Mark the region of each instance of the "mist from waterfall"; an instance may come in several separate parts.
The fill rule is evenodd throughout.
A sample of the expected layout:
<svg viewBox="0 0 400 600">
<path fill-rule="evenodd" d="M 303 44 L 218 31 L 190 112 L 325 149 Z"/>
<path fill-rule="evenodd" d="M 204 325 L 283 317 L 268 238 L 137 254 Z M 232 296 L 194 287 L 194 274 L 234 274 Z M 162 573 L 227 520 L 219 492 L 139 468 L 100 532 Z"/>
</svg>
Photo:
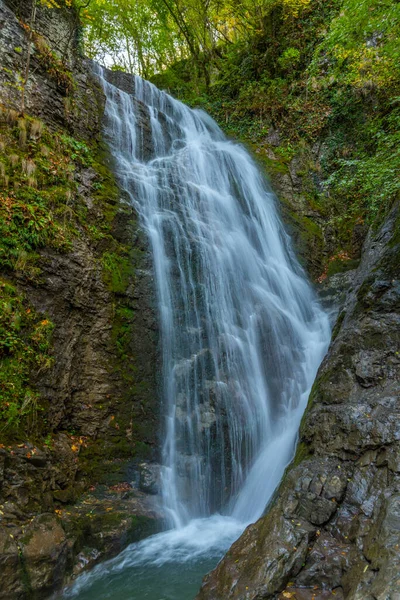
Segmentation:
<svg viewBox="0 0 400 600">
<path fill-rule="evenodd" d="M 114 159 L 117 179 L 136 209 L 149 240 L 153 260 L 161 336 L 162 370 L 162 497 L 171 530 L 128 549 L 106 567 L 107 578 L 142 564 L 163 565 L 166 561 L 185 562 L 199 556 L 219 556 L 250 522 L 260 518 L 294 452 L 299 425 L 316 372 L 329 343 L 329 322 L 294 255 L 289 238 L 282 227 L 273 193 L 245 148 L 227 139 L 213 120 L 203 111 L 193 110 L 136 76 L 132 81 L 133 94 L 127 94 L 107 81 L 107 71 L 95 68 L 106 97 L 105 135 Z M 104 567 L 95 575 L 84 576 L 91 581 L 104 579 Z M 170 598 L 156 593 L 145 598 Z M 86 580 L 77 587 L 82 595 Z"/>
</svg>

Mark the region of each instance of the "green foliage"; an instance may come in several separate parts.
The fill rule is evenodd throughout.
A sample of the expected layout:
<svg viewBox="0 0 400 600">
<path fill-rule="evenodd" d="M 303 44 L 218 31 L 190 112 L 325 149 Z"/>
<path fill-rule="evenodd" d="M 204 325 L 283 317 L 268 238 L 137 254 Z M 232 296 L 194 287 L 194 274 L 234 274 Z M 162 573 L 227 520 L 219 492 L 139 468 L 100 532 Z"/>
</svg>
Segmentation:
<svg viewBox="0 0 400 600">
<path fill-rule="evenodd" d="M 50 354 L 50 348 L 53 325 L 50 321 L 32 310 L 18 290 L 4 279 L 0 279 L 0 428 L 3 440 L 8 435 L 16 436 L 26 434 L 28 430 L 31 435 L 38 432 L 38 414 L 42 407 L 39 400 L 39 396 L 31 383 L 32 373 L 36 375 L 49 369 L 52 365 L 52 358 Z"/>
<path fill-rule="evenodd" d="M 110 291 L 117 293 L 123 293 L 125 292 L 129 282 L 129 276 L 132 270 L 131 263 L 128 257 L 112 252 L 105 252 L 101 258 L 103 269 L 104 279 Z"/>
<path fill-rule="evenodd" d="M 189 57 L 193 59 L 192 78 L 204 78 L 207 86 L 211 81 L 214 68 L 218 66 L 226 45 L 234 44 L 257 34 L 264 37 L 270 35 L 271 31 L 269 20 L 271 14 L 279 13 L 286 22 L 297 19 L 309 10 L 312 0 L 243 0 L 239 3 L 231 0 L 173 0 L 138 0 L 134 2 L 127 0 L 94 0 L 88 5 L 82 0 L 78 4 L 84 6 L 82 13 L 86 27 L 86 50 L 90 56 L 109 63 L 111 58 L 113 67 L 134 71 L 139 71 L 141 75 L 148 77 L 165 69 L 178 61 Z"/>
<path fill-rule="evenodd" d="M 212 114 L 227 133 L 245 142 L 254 150 L 271 173 L 288 173 L 292 158 L 301 156 L 305 145 L 320 148 L 320 156 L 306 166 L 304 179 L 320 181 L 317 187 L 307 183 L 307 202 L 329 225 L 336 243 L 333 254 L 343 251 L 353 255 L 359 250 L 352 246 L 354 228 L 365 223 L 379 223 L 399 194 L 399 148 L 400 16 L 400 3 L 387 0 L 209 0 L 142 0 L 132 3 L 128 0 L 92 0 L 86 12 L 86 40 L 91 56 L 110 59 L 115 67 L 136 71 L 147 77 L 158 71 L 152 81 L 191 105 L 203 108 Z M 270 138 L 277 130 L 279 139 L 271 147 Z"/>
<path fill-rule="evenodd" d="M 44 444 L 47 448 L 52 449 L 53 447 L 53 437 L 51 433 L 50 433 L 48 434 L 47 434 L 44 440 Z"/>
<path fill-rule="evenodd" d="M 179 42 L 176 30 L 163 1 L 152 0 L 138 0 L 134 2 L 127 0 L 93 0 L 89 3 L 77 0 L 77 5 L 82 7 L 81 18 L 85 26 L 84 35 L 85 51 L 89 57 L 105 62 L 116 69 L 128 70 L 132 72 L 140 70 L 141 74 L 148 77 L 166 64 L 173 62 L 177 57 L 182 58 L 185 51 Z"/>
<path fill-rule="evenodd" d="M 42 122 L 27 116 L 22 118 L 16 112 L 0 107 L 0 269 L 4 277 L 0 281 L 0 429 L 1 441 L 29 438 L 42 438 L 47 433 L 45 419 L 38 416 L 47 408 L 35 387 L 35 380 L 52 366 L 52 358 L 50 348 L 53 325 L 49 320 L 35 312 L 15 285 L 7 282 L 13 278 L 25 283 L 30 280 L 35 286 L 41 285 L 42 248 L 51 248 L 60 252 L 68 252 L 75 238 L 84 238 L 87 243 L 111 239 L 111 227 L 116 209 L 117 192 L 108 170 L 102 165 L 103 157 L 96 157 L 88 145 L 65 134 L 48 130 Z M 126 281 L 127 260 L 123 249 L 124 258 L 120 259 L 118 244 L 114 243 L 113 252 L 106 256 L 105 263 L 112 271 L 111 280 L 113 289 L 122 291 Z M 84 200 L 78 192 L 78 172 L 91 167 L 93 201 L 97 207 L 90 215 Z M 51 440 L 48 436 L 44 441 L 50 448 Z"/>
<path fill-rule="evenodd" d="M 322 97 L 328 100 L 331 108 L 328 122 L 327 151 L 323 160 L 325 171 L 327 175 L 326 186 L 332 208 L 332 222 L 340 231 L 352 229 L 352 224 L 364 221 L 368 223 L 379 223 L 399 194 L 399 179 L 398 174 L 400 166 L 399 141 L 400 110 L 399 106 L 400 52 L 398 41 L 400 36 L 400 4 L 389 1 L 343 0 L 339 14 L 331 21 L 326 35 L 312 57 L 309 72 L 316 102 Z"/>
<path fill-rule="evenodd" d="M 339 14 L 331 23 L 328 31 L 315 56 L 313 66 L 320 73 L 318 63 L 326 54 L 332 59 L 326 76 L 333 76 L 343 83 L 349 84 L 355 88 L 370 93 L 372 89 L 379 89 L 398 84 L 400 75 L 400 47 L 399 43 L 400 27 L 400 4 L 391 0 L 343 0 Z"/>
<path fill-rule="evenodd" d="M 115 209 L 115 183 L 109 183 L 109 176 L 87 144 L 64 134 L 49 131 L 41 121 L 28 117 L 20 118 L 17 114 L 0 108 L 0 266 L 1 270 L 16 271 L 26 278 L 40 282 L 40 249 L 50 247 L 66 253 L 70 249 L 74 238 L 83 236 L 98 241 L 110 235 L 110 229 Z M 78 184 L 75 171 L 89 167 L 96 171 L 91 190 L 95 202 L 104 212 L 93 211 L 89 216 L 87 206 L 78 192 Z"/>
<path fill-rule="evenodd" d="M 278 59 L 278 63 L 284 71 L 289 71 L 293 70 L 300 60 L 300 52 L 297 48 L 289 47 L 282 54 Z"/>
<path fill-rule="evenodd" d="M 64 134 L 59 137 L 64 147 L 65 151 L 69 153 L 71 160 L 81 166 L 88 167 L 93 164 L 93 158 L 90 150 L 86 143 L 82 141 L 77 140 Z M 99 183 L 95 184 L 96 186 L 100 185 Z"/>
<path fill-rule="evenodd" d="M 48 246 L 64 251 L 68 250 L 75 231 L 72 208 L 76 187 L 74 180 L 74 171 L 77 165 L 90 165 L 91 158 L 87 146 L 68 137 L 49 132 L 39 120 L 28 118 L 20 119 L 10 122 L 10 113 L 3 110 L 3 120 L 0 125 L 0 268 L 10 270 L 16 270 L 35 280 L 41 271 L 35 266 L 38 249 Z"/>
<path fill-rule="evenodd" d="M 368 146 L 361 148 L 359 152 L 354 152 L 350 158 L 341 158 L 336 161 L 336 169 L 327 180 L 326 185 L 339 196 L 348 200 L 350 204 L 349 210 L 365 217 L 372 223 L 380 212 L 387 210 L 394 198 L 399 197 L 400 187 L 400 109 L 398 105 L 389 115 L 371 120 L 367 125 L 370 140 Z M 400 99 L 392 101 L 398 103 Z"/>
<path fill-rule="evenodd" d="M 68 247 L 61 225 L 55 222 L 46 202 L 37 191 L 28 189 L 21 191 L 17 198 L 12 192 L 2 198 L 2 203 L 0 207 L 0 262 L 2 266 L 11 269 L 17 268 L 22 265 L 18 261 L 27 260 L 28 253 L 32 251 L 47 245 L 62 249 Z"/>
</svg>

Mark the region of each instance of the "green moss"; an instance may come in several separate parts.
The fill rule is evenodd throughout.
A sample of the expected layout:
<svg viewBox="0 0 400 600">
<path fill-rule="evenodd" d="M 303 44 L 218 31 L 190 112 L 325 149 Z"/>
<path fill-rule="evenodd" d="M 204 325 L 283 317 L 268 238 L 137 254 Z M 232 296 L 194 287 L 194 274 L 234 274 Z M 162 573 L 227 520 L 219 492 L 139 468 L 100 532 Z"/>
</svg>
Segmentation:
<svg viewBox="0 0 400 600">
<path fill-rule="evenodd" d="M 319 401 L 322 401 L 321 395 L 321 388 L 329 381 L 332 374 L 328 371 L 329 372 L 320 372 L 315 380 L 310 393 L 306 409 L 303 415 L 300 426 L 300 434 L 302 430 L 309 413 L 318 397 Z"/>
<path fill-rule="evenodd" d="M 371 300 L 368 300 L 367 297 L 375 280 L 375 275 L 371 274 L 365 279 L 360 287 L 357 292 L 357 302 L 361 304 L 365 309 L 371 304 Z"/>
<path fill-rule="evenodd" d="M 390 240 L 389 245 L 391 248 L 395 248 L 400 245 L 400 209 L 399 202 L 397 202 L 396 205 L 395 211 L 396 211 L 395 215 L 395 219 L 393 229 L 392 236 Z"/>
<path fill-rule="evenodd" d="M 122 294 L 125 293 L 129 283 L 132 272 L 132 265 L 129 256 L 122 256 L 114 252 L 105 252 L 101 257 L 103 269 L 104 280 L 106 283 L 109 290 L 114 293 L 118 293 Z"/>
<path fill-rule="evenodd" d="M 131 543 L 139 541 L 156 533 L 160 530 L 160 523 L 153 519 L 143 516 L 131 516 L 131 523 L 128 534 L 128 543 Z"/>
<path fill-rule="evenodd" d="M 358 267 L 360 260 L 356 259 L 345 260 L 338 258 L 329 262 L 327 274 L 328 278 L 329 277 L 335 274 L 345 272 L 349 270 L 355 269 Z"/>
<path fill-rule="evenodd" d="M 320 226 L 310 218 L 298 213 L 286 202 L 282 198 L 282 215 L 290 233 L 292 234 L 293 240 L 301 263 L 315 278 L 319 275 L 323 268 L 323 259 L 324 239 L 322 231 Z"/>
<path fill-rule="evenodd" d="M 21 581 L 23 586 L 24 592 L 28 598 L 32 598 L 36 597 L 34 591 L 32 587 L 30 574 L 26 564 L 25 555 L 24 557 L 23 549 L 19 543 L 18 546 L 18 561 L 20 573 Z"/>
<path fill-rule="evenodd" d="M 346 314 L 346 311 L 341 311 L 337 319 L 334 327 L 332 332 L 332 336 L 331 340 L 334 341 L 338 335 L 339 333 Z"/>
<path fill-rule="evenodd" d="M 305 460 L 311 456 L 311 454 L 309 446 L 305 443 L 304 442 L 300 442 L 297 447 L 295 455 L 290 465 L 290 468 L 294 468 L 296 467 Z"/>
<path fill-rule="evenodd" d="M 40 254 L 36 251 L 47 246 L 66 253 L 70 248 L 74 237 L 80 236 L 87 228 L 85 206 L 77 194 L 77 184 L 74 179 L 74 170 L 87 166 L 91 163 L 91 154 L 87 145 L 64 134 L 50 132 L 41 121 L 28 117 L 16 119 L 12 112 L 2 109 L 0 113 L 0 269 L 22 273 L 27 278 L 34 281 L 40 281 Z"/>
<path fill-rule="evenodd" d="M 275 160 L 269 157 L 266 153 L 263 147 L 253 143 L 246 144 L 251 150 L 257 161 L 271 178 L 273 180 L 275 175 L 283 175 L 289 172 L 288 168 L 287 163 L 281 160 Z"/>
<path fill-rule="evenodd" d="M 130 515 L 125 511 L 118 510 L 118 503 L 115 510 L 104 511 L 95 506 L 89 511 L 90 500 L 84 509 L 86 514 L 82 514 L 81 507 L 78 506 L 78 512 L 75 513 L 73 508 L 67 520 L 63 520 L 63 525 L 71 537 L 75 538 L 74 551 L 75 555 L 86 548 L 95 548 L 101 551 L 106 551 L 109 558 L 128 544 L 138 541 L 155 533 L 160 530 L 160 522 L 153 518 L 150 518 L 143 515 Z M 120 530 L 119 545 L 113 544 L 109 546 L 108 538 L 110 533 Z"/>
<path fill-rule="evenodd" d="M 75 238 L 82 238 L 92 244 L 103 266 L 104 278 L 111 293 L 122 297 L 134 278 L 134 265 L 141 257 L 118 241 L 113 234 L 114 221 L 119 207 L 119 193 L 115 180 L 106 164 L 108 157 L 106 149 L 95 142 L 92 149 L 85 143 L 60 132 L 50 132 L 42 122 L 27 116 L 22 119 L 6 109 L 0 109 L 0 270 L 11 278 L 16 274 L 25 281 L 31 281 L 36 285 L 41 285 L 41 249 L 49 248 L 68 253 Z M 36 417 L 45 407 L 31 380 L 31 372 L 42 373 L 51 365 L 50 346 L 45 347 L 39 339 L 39 326 L 34 319 L 40 319 L 29 307 L 14 285 L 7 289 L 6 280 L 2 281 L 3 294 L 0 318 L 3 329 L 0 390 L 1 413 L 0 418 L 4 425 L 1 436 L 27 436 L 27 429 L 32 429 L 30 437 L 40 435 L 41 429 L 46 438 L 45 419 Z M 89 212 L 86 204 L 78 192 L 75 171 L 91 168 L 97 173 L 91 181 L 91 189 L 95 210 Z M 123 332 L 114 338 L 122 359 L 125 342 L 132 317 L 128 309 L 118 311 L 119 298 L 115 298 L 117 327 L 121 326 Z M 128 425 L 128 416 L 120 426 L 126 429 Z M 111 365 L 111 369 L 123 370 L 120 365 Z M 50 331 L 52 324 L 41 327 Z M 132 451 L 124 447 L 123 455 Z M 94 247 L 101 242 L 98 253 Z M 50 323 L 42 316 L 40 322 Z M 30 339 L 31 334 L 37 336 L 35 340 Z M 128 364 L 130 356 L 123 357 Z"/>
<path fill-rule="evenodd" d="M 39 413 L 44 410 L 44 406 L 32 382 L 32 376 L 47 370 L 52 366 L 51 345 L 53 326 L 50 320 L 36 313 L 29 305 L 23 295 L 16 288 L 4 279 L 0 279 L 0 290 L 1 294 L 0 309 L 0 437 L 3 441 L 10 438 L 14 440 L 26 436 L 28 431 L 31 437 L 38 435 L 42 428 L 42 421 L 39 417 Z"/>
<path fill-rule="evenodd" d="M 152 450 L 150 446 L 143 442 L 139 442 L 133 435 L 131 440 L 126 437 L 126 433 L 122 424 L 123 418 L 118 417 L 121 424 L 120 429 L 115 429 L 115 436 L 109 436 L 107 440 L 101 439 L 89 443 L 86 447 L 81 449 L 79 457 L 81 471 L 89 482 L 94 482 L 109 485 L 114 485 L 126 481 L 128 467 L 131 465 L 133 460 L 138 459 L 143 460 L 152 456 Z"/>
</svg>

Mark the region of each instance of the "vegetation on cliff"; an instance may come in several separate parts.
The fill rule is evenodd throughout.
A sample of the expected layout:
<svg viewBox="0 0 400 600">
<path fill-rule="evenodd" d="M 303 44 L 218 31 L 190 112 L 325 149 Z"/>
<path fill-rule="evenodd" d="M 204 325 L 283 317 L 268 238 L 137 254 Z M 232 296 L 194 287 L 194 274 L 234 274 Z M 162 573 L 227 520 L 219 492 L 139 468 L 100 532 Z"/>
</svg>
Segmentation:
<svg viewBox="0 0 400 600">
<path fill-rule="evenodd" d="M 83 76 L 78 55 L 79 41 L 74 38 L 76 11 L 69 2 L 38 1 L 30 6 L 11 0 L 10 4 L 20 18 L 20 22 L 1 4 L 0 18 L 6 18 L 7 26 L 0 37 L 5 59 L 0 75 L 0 364 L 0 445 L 10 453 L 17 442 L 33 443 L 51 453 L 57 444 L 57 436 L 66 434 L 79 456 L 76 462 L 86 483 L 108 477 L 118 482 L 125 476 L 119 464 L 117 476 L 106 461 L 148 457 L 152 452 L 155 434 L 148 422 L 154 420 L 151 364 L 155 342 L 150 308 L 144 322 L 138 311 L 137 269 L 145 273 L 147 255 L 137 230 L 137 221 L 133 209 L 124 203 L 109 166 L 110 158 L 99 136 L 104 100 L 96 82 L 87 75 Z M 73 491 L 75 473 L 70 479 L 65 497 L 71 499 L 81 491 L 82 486 Z M 90 331 L 97 327 L 103 334 L 94 344 L 90 342 Z M 73 362 L 82 349 L 78 373 L 74 372 Z M 54 499 L 65 487 L 53 482 Z M 28 22 L 36 5 L 35 19 Z M 94 431 L 102 428 L 101 436 Z M 74 356 L 68 356 L 74 346 Z"/>
<path fill-rule="evenodd" d="M 155 388 L 156 336 L 147 252 L 133 207 L 126 203 L 112 173 L 110 157 L 100 135 L 104 106 L 103 93 L 81 55 L 79 13 L 83 10 L 68 0 L 0 0 L 0 213 L 0 564 L 0 597 L 30 598 L 52 593 L 74 569 L 75 574 L 87 565 L 118 553 L 127 543 L 154 530 L 159 515 L 150 510 L 147 496 L 129 483 L 139 474 L 139 462 L 155 458 L 157 413 Z"/>
<path fill-rule="evenodd" d="M 399 137 L 400 113 L 399 100 L 400 62 L 399 58 L 400 5 L 390 0 L 244 0 L 240 2 L 187 0 L 171 3 L 167 0 L 113 1 L 92 0 L 85 11 L 87 52 L 112 63 L 113 68 L 132 70 L 152 79 L 156 84 L 192 105 L 206 109 L 228 133 L 250 145 L 271 176 L 278 192 L 285 176 L 294 190 L 294 203 L 282 192 L 281 197 L 289 213 L 289 219 L 305 238 L 304 254 L 317 253 L 321 258 L 310 267 L 314 277 L 324 277 L 329 270 L 354 265 L 348 259 L 357 258 L 368 225 L 381 223 L 399 193 Z M 295 189 L 297 180 L 301 180 L 300 189 Z"/>
<path fill-rule="evenodd" d="M 38 393 L 32 386 L 32 375 L 40 376 L 53 365 L 50 342 L 53 323 L 43 314 L 39 314 L 29 304 L 23 293 L 11 281 L 38 286 L 42 283 L 42 262 L 41 249 L 51 248 L 63 254 L 71 250 L 74 238 L 86 233 L 96 239 L 104 237 L 107 226 L 103 218 L 97 225 L 87 220 L 87 209 L 77 194 L 78 185 L 74 178 L 76 168 L 92 166 L 93 160 L 89 147 L 82 141 L 78 141 L 62 132 L 52 133 L 42 121 L 3 107 L 1 111 L 0 130 L 0 268 L 3 275 L 0 317 L 2 327 L 1 358 L 2 372 L 0 384 L 0 421 L 2 441 L 47 436 L 52 430 L 44 417 L 45 407 Z"/>
<path fill-rule="evenodd" d="M 53 251 L 67 256 L 81 239 L 93 247 L 101 277 L 114 307 L 112 336 L 118 365 L 110 365 L 110 371 L 118 366 L 126 380 L 134 384 L 137 379 L 137 366 L 132 359 L 130 336 L 135 315 L 129 299 L 123 297 L 134 278 L 135 269 L 141 258 L 141 251 L 115 238 L 113 234 L 114 220 L 119 209 L 116 184 L 104 164 L 97 142 L 90 147 L 83 141 L 70 136 L 64 130 L 53 132 L 40 120 L 3 107 L 0 122 L 0 254 L 1 287 L 0 324 L 2 336 L 0 355 L 2 370 L 0 378 L 0 442 L 31 439 L 41 443 L 52 436 L 55 425 L 47 420 L 48 401 L 40 395 L 34 384 L 54 366 L 51 336 L 54 325 L 50 317 L 29 304 L 29 294 L 24 293 L 23 288 L 39 288 L 45 284 L 43 251 Z M 134 452 L 132 443 L 126 442 L 123 448 L 119 443 L 117 454 L 129 456 Z M 90 201 L 85 196 L 86 191 L 82 183 L 82 173 L 90 178 Z M 128 406 L 126 418 L 126 427 L 131 426 L 132 411 Z M 90 211 L 90 202 L 95 203 L 96 211 Z M 83 451 L 93 459 L 90 448 Z M 97 467 L 93 463 L 90 469 L 95 471 Z"/>
</svg>

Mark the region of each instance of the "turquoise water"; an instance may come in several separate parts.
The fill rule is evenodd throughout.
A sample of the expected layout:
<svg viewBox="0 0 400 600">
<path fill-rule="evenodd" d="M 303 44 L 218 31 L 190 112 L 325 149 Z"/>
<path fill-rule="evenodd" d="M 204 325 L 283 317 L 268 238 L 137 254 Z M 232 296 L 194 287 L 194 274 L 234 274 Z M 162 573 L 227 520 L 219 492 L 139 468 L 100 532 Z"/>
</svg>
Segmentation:
<svg viewBox="0 0 400 600">
<path fill-rule="evenodd" d="M 85 589 L 80 591 L 77 597 L 82 600 L 193 600 L 200 587 L 203 575 L 214 568 L 220 557 L 193 560 L 183 565 L 179 563 L 166 563 L 160 566 L 151 565 L 133 566 L 119 573 L 114 573 L 107 578 L 95 581 Z"/>
<path fill-rule="evenodd" d="M 77 598 L 81 600 L 193 600 L 200 588 L 204 575 L 213 569 L 235 539 L 241 534 L 245 525 L 232 518 L 215 515 L 209 518 L 195 520 L 185 527 L 158 534 L 129 547 L 115 558 L 94 568 L 91 572 L 83 574 L 72 586 L 64 591 L 63 598 Z"/>
</svg>

